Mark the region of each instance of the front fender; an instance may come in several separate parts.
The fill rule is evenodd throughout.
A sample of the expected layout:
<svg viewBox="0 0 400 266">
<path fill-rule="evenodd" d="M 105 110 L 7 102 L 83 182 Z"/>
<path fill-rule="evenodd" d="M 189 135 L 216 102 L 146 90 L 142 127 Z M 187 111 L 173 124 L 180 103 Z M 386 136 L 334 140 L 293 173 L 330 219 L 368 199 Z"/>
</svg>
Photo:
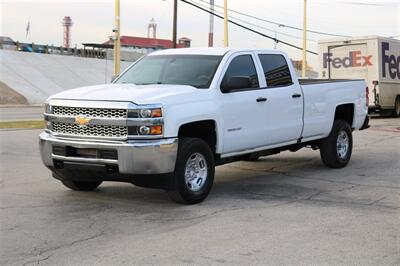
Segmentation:
<svg viewBox="0 0 400 266">
<path fill-rule="evenodd" d="M 223 131 L 221 130 L 222 126 L 222 118 L 218 106 L 215 102 L 211 101 L 197 101 L 195 102 L 190 102 L 165 106 L 164 117 L 164 137 L 174 137 L 178 136 L 179 129 L 182 125 L 193 122 L 208 120 L 213 120 L 215 123 L 217 142 L 216 153 L 221 153 L 223 145 L 222 141 L 223 139 L 222 135 Z"/>
</svg>

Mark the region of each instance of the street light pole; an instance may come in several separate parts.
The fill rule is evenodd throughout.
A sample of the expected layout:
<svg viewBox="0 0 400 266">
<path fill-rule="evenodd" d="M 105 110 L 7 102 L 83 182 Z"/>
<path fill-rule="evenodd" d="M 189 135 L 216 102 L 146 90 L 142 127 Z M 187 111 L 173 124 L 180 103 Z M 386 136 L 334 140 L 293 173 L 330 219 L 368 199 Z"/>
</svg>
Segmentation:
<svg viewBox="0 0 400 266">
<path fill-rule="evenodd" d="M 115 0 L 115 26 L 114 31 L 113 29 L 115 35 L 114 38 L 114 76 L 118 76 L 120 73 L 120 0 Z"/>
<path fill-rule="evenodd" d="M 302 77 L 305 78 L 306 76 L 306 69 L 307 65 L 306 61 L 307 45 L 307 0 L 304 0 L 304 5 L 303 24 L 303 48 L 302 52 L 303 56 L 302 63 Z"/>
<path fill-rule="evenodd" d="M 174 0 L 173 17 L 173 37 L 172 35 L 173 48 L 176 48 L 177 46 L 177 10 L 178 0 Z"/>
<path fill-rule="evenodd" d="M 224 46 L 227 47 L 228 47 L 228 11 L 227 0 L 224 0 Z"/>
</svg>

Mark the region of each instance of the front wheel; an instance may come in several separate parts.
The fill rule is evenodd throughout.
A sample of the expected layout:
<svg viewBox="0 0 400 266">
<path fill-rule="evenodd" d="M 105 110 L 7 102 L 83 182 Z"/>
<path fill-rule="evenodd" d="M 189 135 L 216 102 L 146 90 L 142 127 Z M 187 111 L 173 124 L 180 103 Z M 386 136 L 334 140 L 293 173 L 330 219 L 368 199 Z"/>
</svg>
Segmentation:
<svg viewBox="0 0 400 266">
<path fill-rule="evenodd" d="M 67 188 L 78 191 L 92 191 L 96 189 L 102 183 L 101 181 L 87 182 L 79 181 L 63 180 L 62 182 Z"/>
<path fill-rule="evenodd" d="M 331 131 L 329 136 L 321 141 L 320 146 L 320 153 L 322 161 L 325 165 L 331 168 L 341 168 L 346 166 L 351 158 L 353 141 L 352 140 L 352 133 L 351 129 L 349 125 L 346 121 L 340 120 L 335 120 Z"/>
<path fill-rule="evenodd" d="M 194 138 L 184 138 L 179 141 L 178 153 L 173 180 L 172 190 L 167 191 L 171 199 L 179 203 L 192 204 L 198 203 L 204 200 L 209 193 L 213 184 L 215 168 L 213 153 L 207 143 L 200 139 Z"/>
</svg>

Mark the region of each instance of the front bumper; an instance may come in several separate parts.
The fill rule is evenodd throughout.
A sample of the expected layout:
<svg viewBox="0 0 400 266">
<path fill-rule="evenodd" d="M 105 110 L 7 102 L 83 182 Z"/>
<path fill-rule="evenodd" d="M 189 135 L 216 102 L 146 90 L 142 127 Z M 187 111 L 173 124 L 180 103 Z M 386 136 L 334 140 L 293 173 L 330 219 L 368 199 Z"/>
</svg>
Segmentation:
<svg viewBox="0 0 400 266">
<path fill-rule="evenodd" d="M 39 144 L 42 161 L 45 165 L 51 169 L 55 169 L 62 163 L 73 164 L 82 166 L 97 167 L 101 166 L 110 167 L 117 170 L 118 174 L 125 175 L 139 175 L 162 174 L 170 173 L 174 171 L 178 147 L 178 138 L 172 138 L 152 140 L 118 141 L 97 141 L 93 140 L 62 138 L 56 137 L 46 132 L 42 132 L 39 136 Z M 53 153 L 53 146 L 62 147 L 69 147 L 73 149 L 116 150 L 117 154 L 117 158 L 113 159 L 97 158 L 93 158 L 71 155 L 62 156 Z"/>
</svg>

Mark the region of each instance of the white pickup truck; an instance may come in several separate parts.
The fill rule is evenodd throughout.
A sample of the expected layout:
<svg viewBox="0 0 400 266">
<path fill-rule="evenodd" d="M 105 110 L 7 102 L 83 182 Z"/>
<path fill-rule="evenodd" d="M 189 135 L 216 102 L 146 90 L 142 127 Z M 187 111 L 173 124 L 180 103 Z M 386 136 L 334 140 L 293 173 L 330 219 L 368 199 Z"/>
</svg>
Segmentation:
<svg viewBox="0 0 400 266">
<path fill-rule="evenodd" d="M 45 105 L 46 130 L 39 136 L 42 161 L 64 185 L 73 190 L 89 191 L 95 189 L 104 181 L 120 181 L 142 186 L 165 189 L 173 200 L 191 204 L 203 201 L 210 191 L 214 180 L 215 166 L 239 160 L 255 160 L 262 156 L 276 154 L 285 150 L 296 151 L 305 146 L 320 150 L 322 162 L 330 168 L 346 167 L 352 152 L 352 130 L 368 128 L 368 93 L 364 80 L 299 80 L 286 53 L 273 50 L 214 48 L 197 49 L 189 48 L 159 51 L 148 55 L 133 64 L 110 84 L 79 88 L 59 93 L 49 98 Z"/>
</svg>

